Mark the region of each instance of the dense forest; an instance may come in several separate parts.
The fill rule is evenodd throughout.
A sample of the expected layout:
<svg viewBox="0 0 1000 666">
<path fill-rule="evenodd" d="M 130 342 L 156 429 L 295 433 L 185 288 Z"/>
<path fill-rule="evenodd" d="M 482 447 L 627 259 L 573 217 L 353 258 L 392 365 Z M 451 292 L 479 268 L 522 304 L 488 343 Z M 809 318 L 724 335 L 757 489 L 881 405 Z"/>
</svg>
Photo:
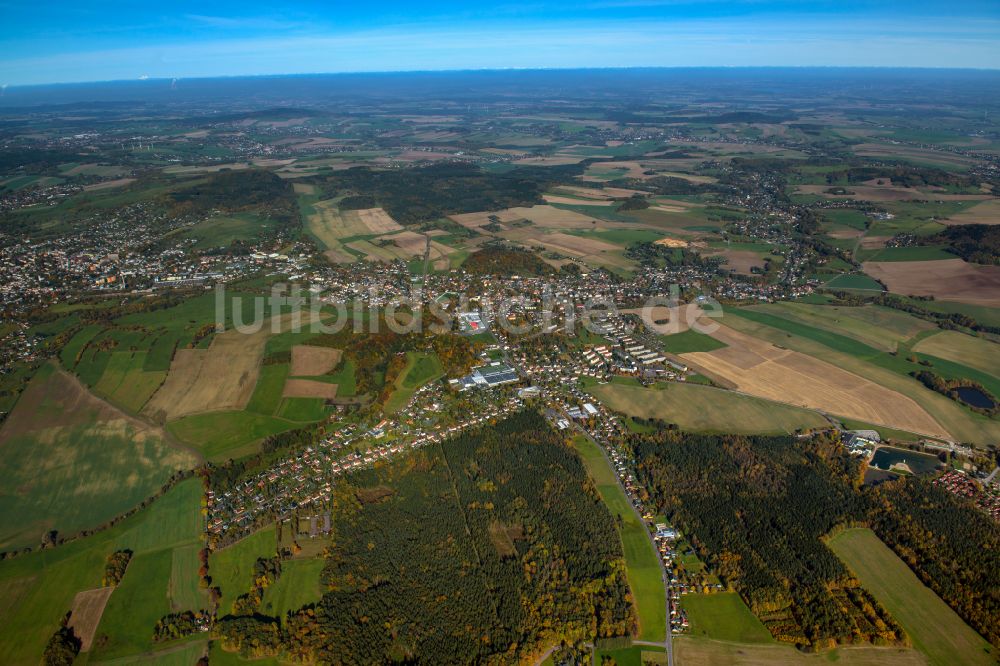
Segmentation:
<svg viewBox="0 0 1000 666">
<path fill-rule="evenodd" d="M 169 193 L 166 198 L 172 214 L 177 215 L 192 213 L 204 214 L 215 210 L 233 213 L 244 212 L 253 212 L 286 224 L 298 223 L 298 210 L 291 184 L 271 171 L 259 169 L 233 171 L 224 171 L 210 175 L 207 179 Z"/>
<path fill-rule="evenodd" d="M 249 606 L 220 619 L 215 629 L 225 646 L 248 655 L 278 654 L 319 663 L 358 664 L 395 662 L 428 663 L 514 663 L 563 640 L 575 642 L 630 634 L 635 626 L 619 539 L 612 519 L 570 446 L 535 412 L 527 411 L 386 465 L 357 473 L 337 483 L 334 490 L 335 531 L 321 579 L 326 592 L 318 603 L 278 619 L 255 614 Z"/>
<path fill-rule="evenodd" d="M 835 526 L 862 512 L 863 501 L 852 483 L 856 463 L 840 455 L 840 443 L 820 437 L 804 441 L 786 437 L 692 436 L 668 430 L 632 438 L 640 476 L 656 505 L 685 531 L 700 554 L 727 585 L 734 587 L 777 639 L 815 650 L 861 640 L 884 644 L 901 644 L 906 640 L 902 629 L 864 589 L 820 539 Z"/>
<path fill-rule="evenodd" d="M 471 274 L 509 276 L 513 275 L 528 276 L 541 276 L 553 273 L 554 269 L 535 254 L 527 250 L 513 247 L 498 245 L 489 245 L 467 256 L 461 267 Z"/>
<path fill-rule="evenodd" d="M 994 225 L 978 224 L 950 226 L 940 233 L 921 239 L 921 244 L 947 243 L 949 251 L 969 262 L 974 263 L 992 265 L 1000 264 L 1000 227 Z"/>
<path fill-rule="evenodd" d="M 377 204 L 386 210 L 392 218 L 404 225 L 434 220 L 450 214 L 543 204 L 542 194 L 553 178 L 557 179 L 567 170 L 553 167 L 544 172 L 533 169 L 516 169 L 504 174 L 488 173 L 473 164 L 458 162 L 446 162 L 424 167 L 398 170 L 378 170 L 365 167 L 358 167 L 341 171 L 329 176 L 321 184 L 327 196 L 348 195 L 346 207 L 358 207 L 358 197 L 364 197 L 364 207 Z M 584 167 L 571 164 L 573 173 L 582 172 Z"/>
<path fill-rule="evenodd" d="M 699 553 L 727 585 L 736 589 L 776 638 L 811 650 L 864 639 L 879 644 L 907 642 L 902 629 L 823 543 L 823 538 L 844 525 L 867 525 L 974 628 L 995 644 L 1000 644 L 1000 527 L 969 504 L 919 478 L 902 479 L 873 488 L 861 487 L 859 461 L 845 454 L 838 441 L 824 434 L 812 438 L 687 435 L 676 430 L 662 430 L 654 433 L 630 435 L 630 444 L 635 452 L 640 479 L 649 490 L 653 503 L 688 534 Z"/>
<path fill-rule="evenodd" d="M 1000 528 L 994 520 L 973 506 L 956 500 L 954 495 L 924 479 L 902 478 L 878 486 L 871 492 L 870 526 L 917 574 L 922 580 L 951 606 L 975 629 L 994 645 L 1000 646 Z"/>
</svg>

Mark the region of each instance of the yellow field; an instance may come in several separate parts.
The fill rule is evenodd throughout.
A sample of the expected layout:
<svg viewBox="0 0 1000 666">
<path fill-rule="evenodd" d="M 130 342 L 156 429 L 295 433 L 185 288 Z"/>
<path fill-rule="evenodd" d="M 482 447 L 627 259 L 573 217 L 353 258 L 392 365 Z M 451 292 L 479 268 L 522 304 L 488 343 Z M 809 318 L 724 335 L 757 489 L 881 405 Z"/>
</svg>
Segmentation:
<svg viewBox="0 0 1000 666">
<path fill-rule="evenodd" d="M 722 325 L 711 335 L 729 346 L 714 351 L 683 354 L 682 358 L 693 367 L 702 368 L 733 383 L 738 390 L 759 397 L 912 432 L 939 437 L 949 437 L 949 433 L 916 402 L 904 395 L 881 386 L 867 379 L 810 356 L 778 347 Z"/>
<path fill-rule="evenodd" d="M 908 633 L 915 647 L 926 655 L 932 664 L 947 666 L 954 664 L 996 664 L 995 660 L 983 650 L 989 647 L 987 642 L 973 630 L 944 602 L 929 588 L 924 585 L 902 560 L 869 529 L 850 529 L 829 540 L 829 547 L 851 569 L 861 582 L 889 611 Z"/>
<path fill-rule="evenodd" d="M 143 413 L 157 419 L 169 420 L 200 412 L 244 409 L 251 396 L 257 379 L 266 341 L 271 327 L 266 322 L 259 332 L 244 334 L 234 329 L 216 335 L 208 349 L 185 349 L 176 351 L 165 381 L 143 408 Z"/>
<path fill-rule="evenodd" d="M 917 352 L 925 353 L 981 370 L 1000 378 L 1000 344 L 981 338 L 971 336 L 955 331 L 942 331 L 918 342 L 912 349 Z"/>
<path fill-rule="evenodd" d="M 725 321 L 727 325 L 751 336 L 811 356 L 850 373 L 860 376 L 912 399 L 958 440 L 984 445 L 993 443 L 1000 439 L 1000 422 L 973 414 L 954 401 L 945 396 L 929 390 L 912 378 L 846 353 L 837 351 L 819 342 L 739 317 L 731 317 Z"/>
</svg>

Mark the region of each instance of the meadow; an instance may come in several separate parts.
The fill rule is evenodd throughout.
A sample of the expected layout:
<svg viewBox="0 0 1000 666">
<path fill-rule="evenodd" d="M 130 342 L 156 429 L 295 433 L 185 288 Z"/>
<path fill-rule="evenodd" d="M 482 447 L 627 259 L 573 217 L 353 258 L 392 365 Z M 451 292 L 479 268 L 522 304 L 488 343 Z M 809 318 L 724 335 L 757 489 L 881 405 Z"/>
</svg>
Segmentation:
<svg viewBox="0 0 1000 666">
<path fill-rule="evenodd" d="M 995 664 L 994 649 L 931 590 L 924 585 L 904 562 L 869 529 L 847 529 L 829 540 L 828 546 L 857 576 L 865 587 L 884 605 L 908 633 L 915 647 L 927 656 L 932 664 L 946 666 L 957 663 L 970 664 Z"/>
<path fill-rule="evenodd" d="M 130 548 L 135 554 L 121 586 L 112 594 L 97 630 L 92 660 L 152 651 L 152 625 L 137 627 L 130 615 L 146 620 L 155 612 L 169 612 L 168 591 L 173 549 L 200 544 L 201 522 L 199 507 L 202 494 L 200 479 L 189 479 L 179 484 L 145 510 L 128 518 L 112 528 L 53 549 L 42 550 L 0 562 L 0 589 L 10 602 L 0 608 L 0 652 L 8 664 L 37 664 L 44 647 L 78 592 L 100 586 L 106 557 L 115 550 Z M 129 600 L 148 604 L 149 613 L 143 608 L 129 610 Z"/>
<path fill-rule="evenodd" d="M 686 431 L 712 433 L 778 434 L 791 433 L 797 430 L 823 427 L 828 422 L 816 412 L 712 387 L 693 384 L 672 383 L 660 389 L 647 388 L 612 383 L 591 386 L 588 390 L 611 409 L 632 416 L 661 419 Z"/>
<path fill-rule="evenodd" d="M 5 452 L 0 464 L 7 490 L 0 494 L 0 550 L 37 545 L 46 531 L 54 529 L 65 535 L 96 526 L 136 505 L 156 492 L 174 471 L 192 469 L 198 462 L 194 455 L 171 444 L 161 430 L 123 413 L 88 393 L 75 378 L 46 363 L 36 374 L 0 430 L 0 444 Z"/>
<path fill-rule="evenodd" d="M 689 594 L 684 597 L 682 606 L 687 613 L 690 624 L 688 636 L 740 643 L 776 644 L 773 637 L 767 629 L 746 605 L 736 592 L 720 592 L 711 594 Z"/>
<path fill-rule="evenodd" d="M 635 514 L 616 479 L 615 474 L 596 443 L 581 435 L 573 438 L 574 447 L 612 515 L 620 517 L 619 532 L 624 550 L 629 586 L 634 597 L 639 620 L 640 640 L 661 641 L 665 638 L 665 610 L 666 600 L 661 567 L 656 553 L 649 539 L 647 529 Z"/>
</svg>

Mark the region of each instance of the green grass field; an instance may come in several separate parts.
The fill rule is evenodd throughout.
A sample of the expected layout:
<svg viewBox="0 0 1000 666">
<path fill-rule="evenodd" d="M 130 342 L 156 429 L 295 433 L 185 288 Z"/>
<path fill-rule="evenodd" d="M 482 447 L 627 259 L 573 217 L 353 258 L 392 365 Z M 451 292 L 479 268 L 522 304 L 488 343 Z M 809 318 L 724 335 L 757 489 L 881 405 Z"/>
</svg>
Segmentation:
<svg viewBox="0 0 1000 666">
<path fill-rule="evenodd" d="M 95 635 L 95 644 L 91 652 L 91 659 L 95 662 L 144 652 L 153 649 L 151 629 L 159 619 L 171 611 L 168 594 L 172 565 L 172 550 L 165 549 L 135 555 L 130 562 L 125 577 L 110 597 Z"/>
<path fill-rule="evenodd" d="M 649 539 L 647 529 L 636 515 L 616 480 L 613 470 L 596 444 L 584 437 L 578 436 L 574 438 L 574 445 L 611 514 L 621 517 L 620 532 L 625 557 L 629 586 L 635 600 L 640 626 L 639 639 L 659 642 L 665 639 L 666 605 L 666 595 L 662 579 L 662 570 L 656 553 Z"/>
<path fill-rule="evenodd" d="M 913 347 L 913 351 L 926 354 L 970 367 L 1000 378 L 1000 344 L 986 339 L 965 334 L 955 331 L 941 331 L 921 340 Z"/>
<path fill-rule="evenodd" d="M 778 302 L 735 309 L 727 309 L 725 314 L 763 313 L 825 331 L 836 331 L 835 335 L 851 338 L 882 351 L 895 351 L 899 344 L 907 341 L 922 333 L 937 329 L 933 323 L 894 309 L 872 305 L 857 307 L 826 305 L 816 305 L 798 302 Z M 765 322 L 770 320 L 756 319 Z"/>
<path fill-rule="evenodd" d="M 851 529 L 843 532 L 830 540 L 829 547 L 856 574 L 863 584 L 890 612 L 909 634 L 915 647 L 926 655 L 932 663 L 944 666 L 958 663 L 967 664 L 996 664 L 996 651 L 933 592 L 920 581 L 900 558 L 869 529 Z"/>
<path fill-rule="evenodd" d="M 103 396 L 132 413 L 138 413 L 156 390 L 160 387 L 166 377 L 166 371 L 144 371 L 147 353 L 143 351 L 131 352 L 111 352 L 110 358 L 99 380 L 93 388 L 97 394 Z"/>
<path fill-rule="evenodd" d="M 135 598 L 157 612 L 169 607 L 167 589 L 172 563 L 171 549 L 200 544 L 201 520 L 199 509 L 202 492 L 200 479 L 190 479 L 181 483 L 145 510 L 129 518 L 113 528 L 53 549 L 43 550 L 0 562 L 0 585 L 5 603 L 0 606 L 0 651 L 6 664 L 37 664 L 47 641 L 71 606 L 76 592 L 100 586 L 106 557 L 115 550 L 129 548 L 135 553 L 122 585 L 147 589 L 134 589 Z M 97 634 L 108 633 L 109 656 L 129 651 L 149 649 L 153 626 L 144 627 L 132 638 L 118 634 L 127 629 L 125 614 L 114 611 L 107 623 L 103 619 Z M 123 605 L 115 597 L 123 590 L 116 590 L 108 604 Z"/>
<path fill-rule="evenodd" d="M 0 460 L 0 472 L 5 480 L 4 490 L 0 492 L 0 549 L 37 545 L 45 531 L 55 529 L 66 536 L 81 529 L 94 527 L 139 503 L 156 492 L 172 473 L 182 469 L 192 469 L 197 463 L 194 456 L 169 444 L 160 431 L 128 417 L 90 395 L 76 380 L 47 363 L 35 375 L 0 431 L 0 442 L 5 454 Z"/>
<path fill-rule="evenodd" d="M 416 390 L 425 384 L 444 375 L 439 358 L 434 354 L 415 352 L 407 352 L 407 365 L 401 372 L 395 383 L 395 388 L 384 406 L 385 414 L 393 414 L 404 408 Z"/>
<path fill-rule="evenodd" d="M 282 563 L 282 572 L 279 580 L 266 590 L 262 603 L 262 612 L 275 617 L 283 617 L 287 612 L 297 610 L 308 604 L 316 603 L 320 600 L 322 593 L 319 576 L 324 564 L 323 558 L 288 560 Z"/>
<path fill-rule="evenodd" d="M 886 248 L 870 251 L 860 251 L 857 258 L 860 261 L 891 262 L 916 261 L 924 261 L 954 259 L 956 255 L 945 250 L 944 246 L 912 246 L 910 247 L 896 247 Z"/>
<path fill-rule="evenodd" d="M 213 584 L 218 586 L 221 592 L 220 613 L 228 612 L 233 601 L 242 594 L 250 590 L 253 567 L 258 557 L 270 557 L 275 554 L 277 547 L 275 530 L 272 526 L 253 534 L 230 546 L 212 553 L 209 560 L 209 572 L 213 580 Z"/>
<path fill-rule="evenodd" d="M 802 429 L 822 427 L 828 423 L 821 415 L 805 409 L 781 404 L 716 388 L 692 384 L 671 383 L 660 389 L 646 388 L 616 384 L 595 385 L 587 389 L 611 409 L 632 416 L 659 418 L 690 432 L 759 434 L 783 434 Z"/>
<path fill-rule="evenodd" d="M 268 416 L 274 416 L 281 404 L 284 385 L 289 372 L 289 364 L 288 363 L 262 365 L 252 397 L 246 406 L 246 411 Z"/>
<path fill-rule="evenodd" d="M 757 643 L 766 644 L 775 642 L 770 633 L 761 622 L 749 609 L 737 593 L 733 592 L 711 594 L 690 594 L 683 596 L 682 607 L 687 611 L 690 624 L 689 635 L 696 637 L 743 643 Z"/>
<path fill-rule="evenodd" d="M 167 425 L 167 430 L 180 440 L 198 448 L 205 457 L 211 460 L 222 460 L 255 451 L 257 442 L 267 436 L 296 428 L 300 424 L 288 420 L 244 411 L 223 411 L 192 415 L 172 421 Z"/>
<path fill-rule="evenodd" d="M 208 607 L 207 595 L 199 586 L 199 571 L 200 563 L 198 553 L 201 547 L 200 543 L 176 548 L 172 552 L 172 558 L 169 588 L 169 595 L 171 607 L 174 612 L 188 610 L 199 610 Z"/>
</svg>

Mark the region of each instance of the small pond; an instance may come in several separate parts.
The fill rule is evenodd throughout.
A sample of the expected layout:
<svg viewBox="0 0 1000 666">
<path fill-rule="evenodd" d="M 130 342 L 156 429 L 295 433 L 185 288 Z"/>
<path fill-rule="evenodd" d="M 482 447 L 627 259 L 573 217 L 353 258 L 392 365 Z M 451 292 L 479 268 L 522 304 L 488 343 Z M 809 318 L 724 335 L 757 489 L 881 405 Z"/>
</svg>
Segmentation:
<svg viewBox="0 0 1000 666">
<path fill-rule="evenodd" d="M 883 446 L 877 449 L 870 463 L 872 467 L 885 471 L 890 470 L 893 465 L 905 464 L 913 474 L 920 475 L 932 473 L 940 463 L 939 459 L 935 456 L 897 448 Z"/>
<path fill-rule="evenodd" d="M 983 409 L 992 409 L 994 406 L 994 402 L 991 397 L 982 391 L 976 388 L 967 386 L 963 386 L 955 389 L 956 392 L 961 400 L 971 406 Z"/>
</svg>

